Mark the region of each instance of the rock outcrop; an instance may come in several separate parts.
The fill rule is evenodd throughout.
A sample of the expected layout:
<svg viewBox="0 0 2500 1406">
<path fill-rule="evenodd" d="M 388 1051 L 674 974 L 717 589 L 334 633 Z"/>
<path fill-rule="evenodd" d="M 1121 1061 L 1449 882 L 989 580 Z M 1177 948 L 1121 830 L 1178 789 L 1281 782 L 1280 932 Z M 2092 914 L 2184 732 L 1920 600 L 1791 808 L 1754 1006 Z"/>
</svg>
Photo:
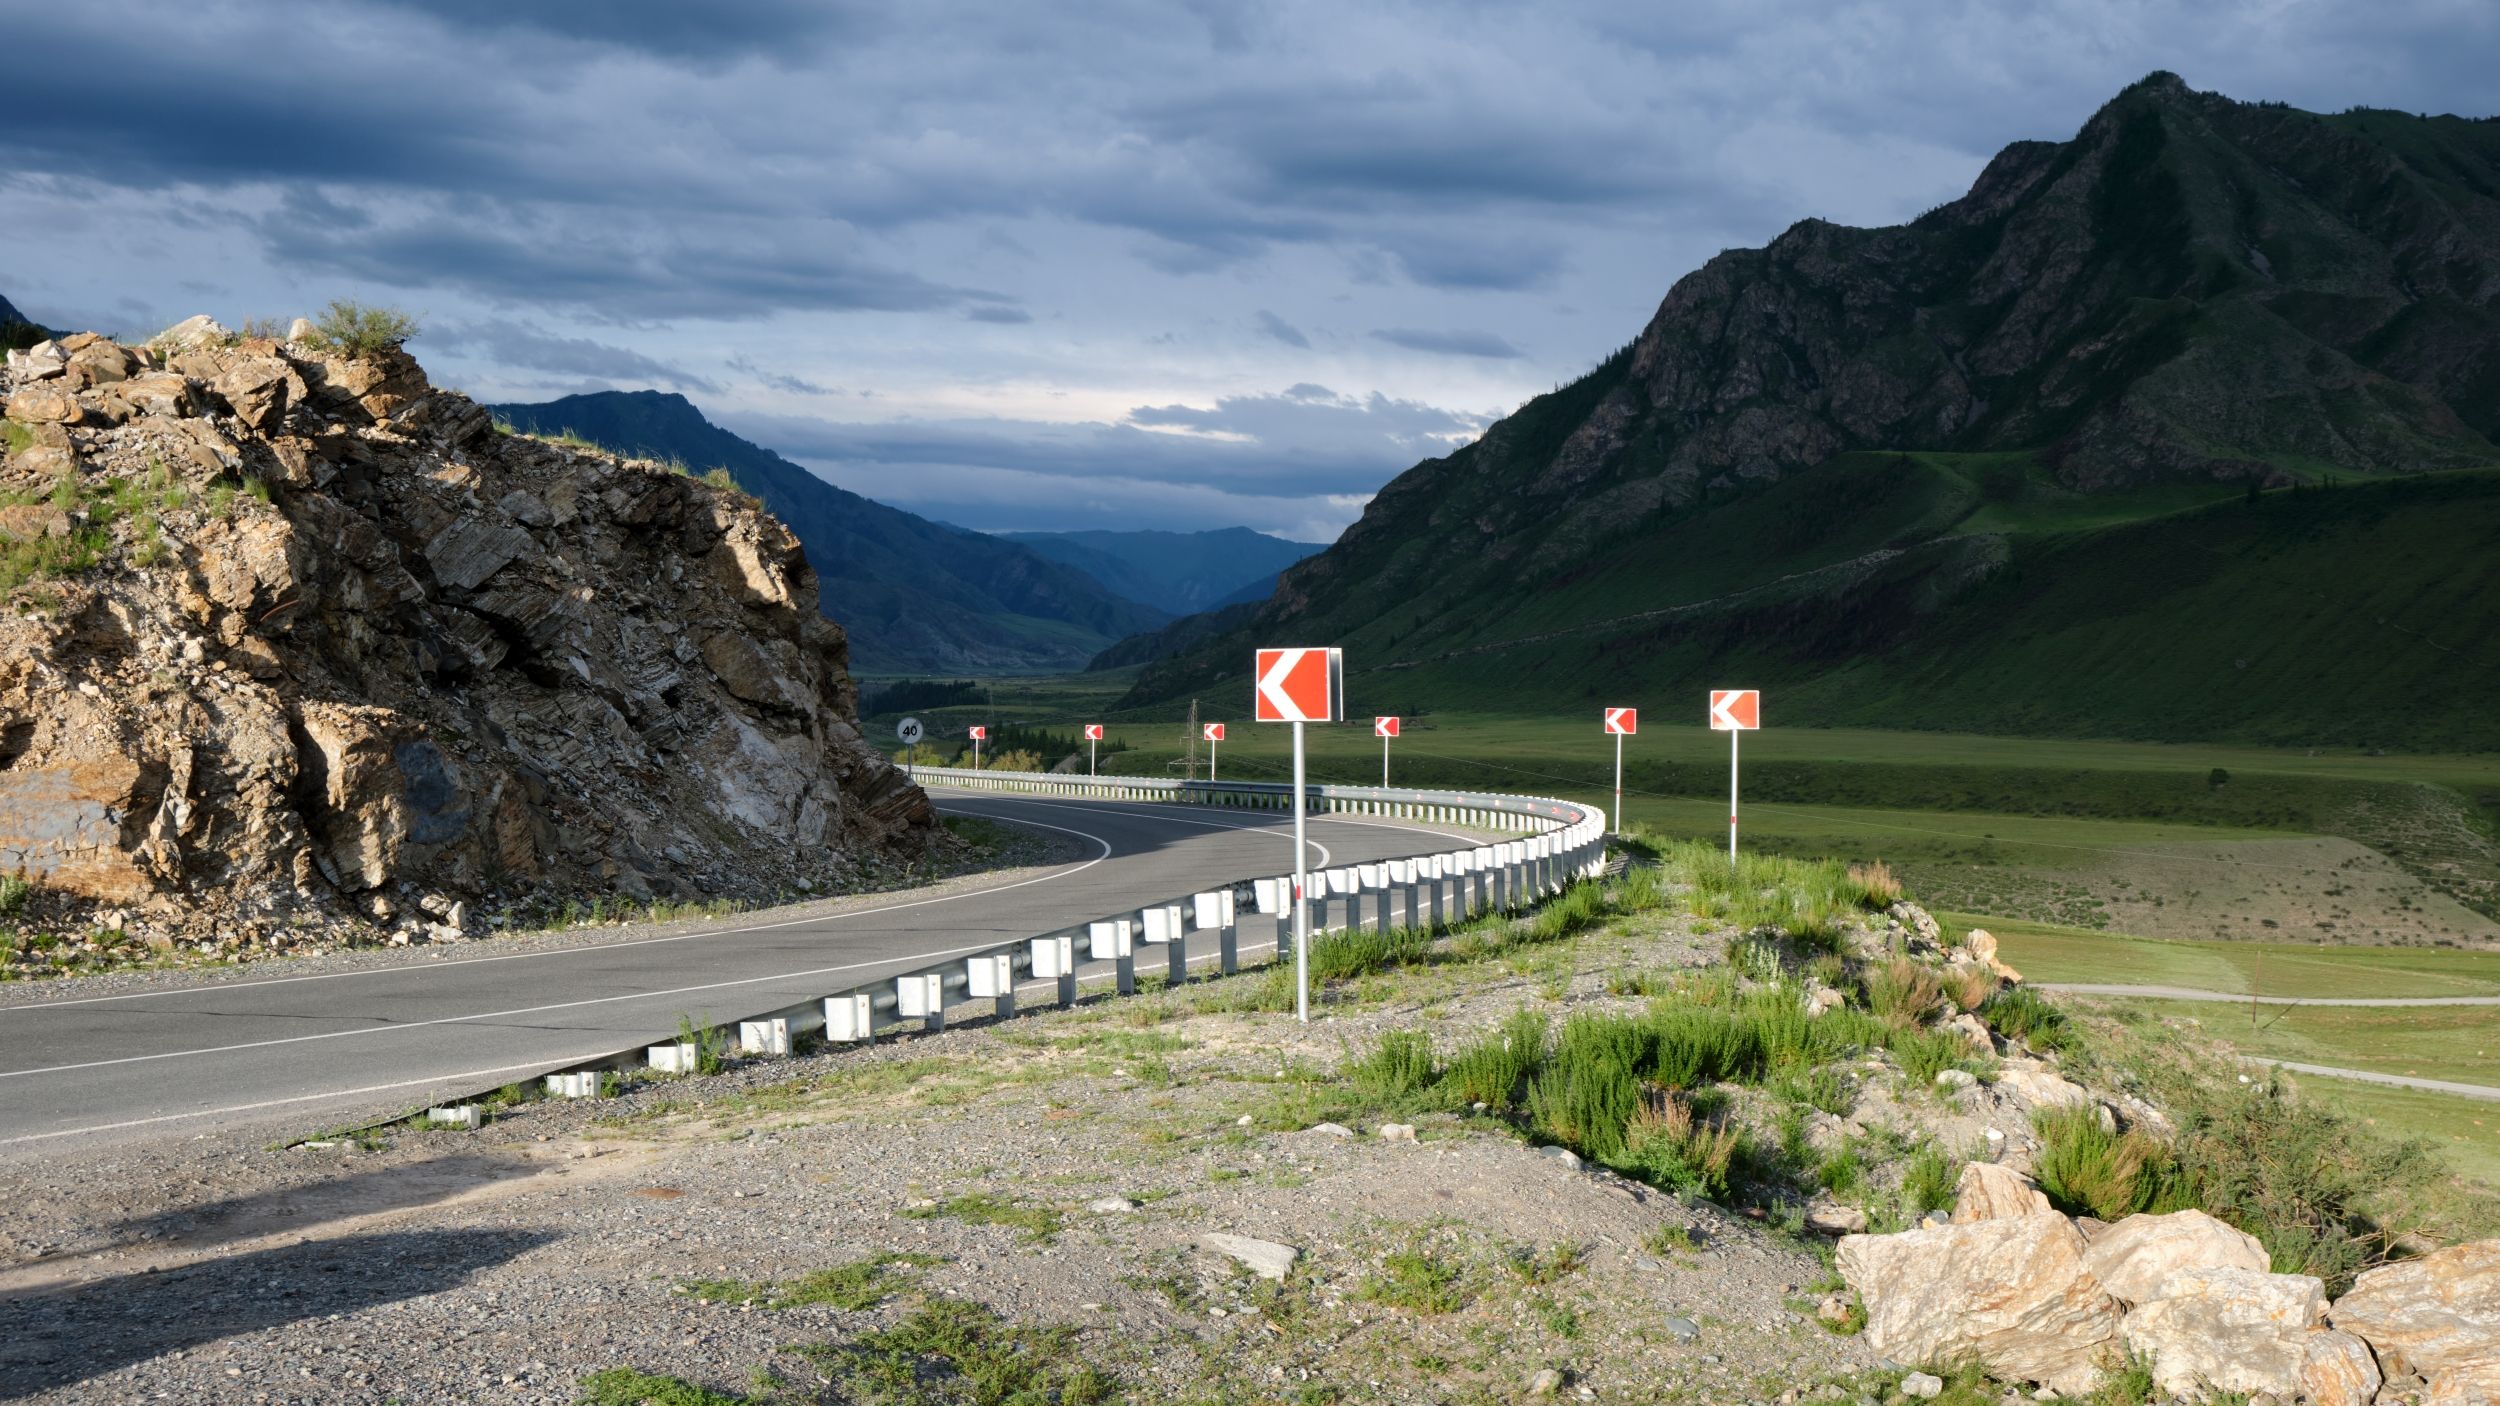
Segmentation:
<svg viewBox="0 0 2500 1406">
<path fill-rule="evenodd" d="M 1953 1223 L 1887 1235 L 1847 1237 L 1838 1246 L 1837 1268 L 1865 1308 L 1867 1341 L 1883 1355 L 1912 1366 L 1977 1361 L 1999 1375 L 2042 1384 L 2070 1397 L 2090 1391 L 2110 1364 L 2130 1355 L 2146 1363 L 2165 1398 L 2200 1401 L 2220 1391 L 2320 1406 L 2368 1406 L 2393 1379 L 2419 1377 L 2420 1401 L 2448 1406 L 2488 1406 L 2500 1393 L 2500 1240 L 2458 1246 L 2367 1272 L 2331 1310 L 2315 1276 L 2270 1273 L 2269 1256 L 2258 1239 L 2199 1210 L 2131 1216 L 2112 1225 L 2071 1220 L 2049 1208 L 2026 1179 L 2001 1165 L 1972 1164 L 1962 1173 Z"/>
<path fill-rule="evenodd" d="M 198 318 L 136 349 L 83 333 L 10 355 L 0 390 L 18 447 L 0 466 L 0 588 L 0 865 L 167 940 L 242 934 L 272 946 L 353 920 L 445 936 L 493 907 L 589 894 L 766 897 L 798 882 L 840 889 L 937 844 L 927 799 L 859 735 L 843 631 L 817 614 L 815 577 L 791 535 L 744 494 L 661 467 L 504 434 L 466 397 L 434 387 L 404 352 L 346 355 L 228 334 Z"/>
</svg>

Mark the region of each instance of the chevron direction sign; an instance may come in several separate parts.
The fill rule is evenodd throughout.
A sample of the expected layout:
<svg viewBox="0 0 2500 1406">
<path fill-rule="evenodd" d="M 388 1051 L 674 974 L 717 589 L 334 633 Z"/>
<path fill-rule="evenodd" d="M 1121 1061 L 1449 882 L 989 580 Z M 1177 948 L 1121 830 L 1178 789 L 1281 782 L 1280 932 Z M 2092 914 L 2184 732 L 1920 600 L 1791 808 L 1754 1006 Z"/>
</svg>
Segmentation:
<svg viewBox="0 0 2500 1406">
<path fill-rule="evenodd" d="M 1275 648 L 1256 651 L 1254 718 L 1262 722 L 1332 722 L 1342 717 L 1342 657 L 1339 648 Z"/>
</svg>

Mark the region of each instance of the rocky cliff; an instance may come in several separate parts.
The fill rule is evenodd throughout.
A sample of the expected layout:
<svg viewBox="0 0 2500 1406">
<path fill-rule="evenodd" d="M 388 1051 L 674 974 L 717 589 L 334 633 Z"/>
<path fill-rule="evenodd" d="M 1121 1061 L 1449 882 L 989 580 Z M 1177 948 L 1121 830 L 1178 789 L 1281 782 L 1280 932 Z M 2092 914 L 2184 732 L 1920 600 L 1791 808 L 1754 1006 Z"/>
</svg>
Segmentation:
<svg viewBox="0 0 2500 1406">
<path fill-rule="evenodd" d="M 926 798 L 859 736 L 843 631 L 816 613 L 816 579 L 792 535 L 742 492 L 650 464 L 499 433 L 483 407 L 435 386 L 403 351 L 321 351 L 300 321 L 289 341 L 239 338 L 197 318 L 138 348 L 82 333 L 11 354 L 0 382 L 8 446 L 0 493 L 0 869 L 94 908 L 94 921 L 166 942 L 203 936 L 266 945 L 378 923 L 401 939 L 481 928 L 494 910 L 582 895 L 742 897 L 856 884 L 941 842 Z"/>
</svg>

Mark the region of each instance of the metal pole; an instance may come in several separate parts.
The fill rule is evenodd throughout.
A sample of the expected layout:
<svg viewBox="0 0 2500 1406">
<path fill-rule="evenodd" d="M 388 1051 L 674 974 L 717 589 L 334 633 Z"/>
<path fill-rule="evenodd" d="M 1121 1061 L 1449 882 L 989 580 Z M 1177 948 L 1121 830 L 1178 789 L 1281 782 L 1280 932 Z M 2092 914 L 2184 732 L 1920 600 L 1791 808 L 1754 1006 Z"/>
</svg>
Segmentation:
<svg viewBox="0 0 2500 1406">
<path fill-rule="evenodd" d="M 1382 786 L 1384 790 L 1390 786 L 1390 738 L 1383 736 L 1383 757 Z"/>
<path fill-rule="evenodd" d="M 1088 741 L 1089 757 L 1089 779 L 1097 776 L 1096 755 L 1097 741 L 1089 737 Z"/>
<path fill-rule="evenodd" d="M 980 768 L 980 738 L 976 737 L 973 740 L 973 769 L 977 772 Z"/>
<path fill-rule="evenodd" d="M 1622 759 L 1623 755 L 1623 733 L 1617 732 L 1615 738 L 1614 827 L 1619 834 L 1624 831 L 1623 811 Z"/>
<path fill-rule="evenodd" d="M 1731 729 L 1729 733 L 1731 741 L 1731 761 L 1729 854 L 1732 868 L 1737 864 L 1738 795 L 1738 741 L 1741 736 L 1741 730 Z"/>
<path fill-rule="evenodd" d="M 1308 980 L 1309 923 L 1306 857 L 1305 724 L 1298 720 L 1293 723 L 1293 766 L 1294 867 L 1293 912 L 1296 969 L 1297 1015 L 1299 1020 L 1307 1024 L 1309 987 Z"/>
<path fill-rule="evenodd" d="M 1221 743 L 1210 740 L 1209 747 L 1210 774 L 1209 778 L 1211 786 L 1217 779 L 1217 759 Z"/>
</svg>

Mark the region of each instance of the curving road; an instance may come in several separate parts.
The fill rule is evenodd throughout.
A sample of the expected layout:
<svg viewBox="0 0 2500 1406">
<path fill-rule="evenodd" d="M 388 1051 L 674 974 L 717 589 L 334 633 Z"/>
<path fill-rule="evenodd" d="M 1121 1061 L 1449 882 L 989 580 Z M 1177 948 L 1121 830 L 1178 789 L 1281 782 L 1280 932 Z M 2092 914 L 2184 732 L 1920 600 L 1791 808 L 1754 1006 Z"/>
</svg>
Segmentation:
<svg viewBox="0 0 2500 1406">
<path fill-rule="evenodd" d="M 838 912 L 793 917 L 768 911 L 631 940 L 536 951 L 397 962 L 305 976 L 178 977 L 121 995 L 34 1000 L 0 1008 L 0 1161 L 44 1155 L 71 1141 L 93 1144 L 263 1120 L 310 1127 L 384 1115 L 415 1104 L 584 1062 L 672 1035 L 685 1013 L 728 1024 L 958 953 L 988 948 L 1148 904 L 1290 869 L 1291 819 L 1272 812 L 939 792 L 941 809 L 1057 830 L 1085 842 L 1093 856 L 1035 875 L 933 896 L 903 893 Z M 1474 832 L 1377 818 L 1312 816 L 1313 866 L 1366 862 L 1442 849 Z M 1239 931 L 1245 956 L 1271 947 L 1275 922 L 1244 911 Z M 1160 963 L 1141 947 L 1141 972 Z"/>
<path fill-rule="evenodd" d="M 2374 1007 L 2440 1007 L 2500 1005 L 2500 996 L 2325 998 L 2254 996 L 2175 986 L 2077 983 L 2036 983 L 2036 989 L 2060 994 L 2278 1006 Z M 2500 1101 L 2500 1087 L 2401 1075 L 2245 1054 L 2240 1057 L 2254 1063 L 2312 1075 L 2464 1096 L 2475 1099 Z"/>
</svg>

